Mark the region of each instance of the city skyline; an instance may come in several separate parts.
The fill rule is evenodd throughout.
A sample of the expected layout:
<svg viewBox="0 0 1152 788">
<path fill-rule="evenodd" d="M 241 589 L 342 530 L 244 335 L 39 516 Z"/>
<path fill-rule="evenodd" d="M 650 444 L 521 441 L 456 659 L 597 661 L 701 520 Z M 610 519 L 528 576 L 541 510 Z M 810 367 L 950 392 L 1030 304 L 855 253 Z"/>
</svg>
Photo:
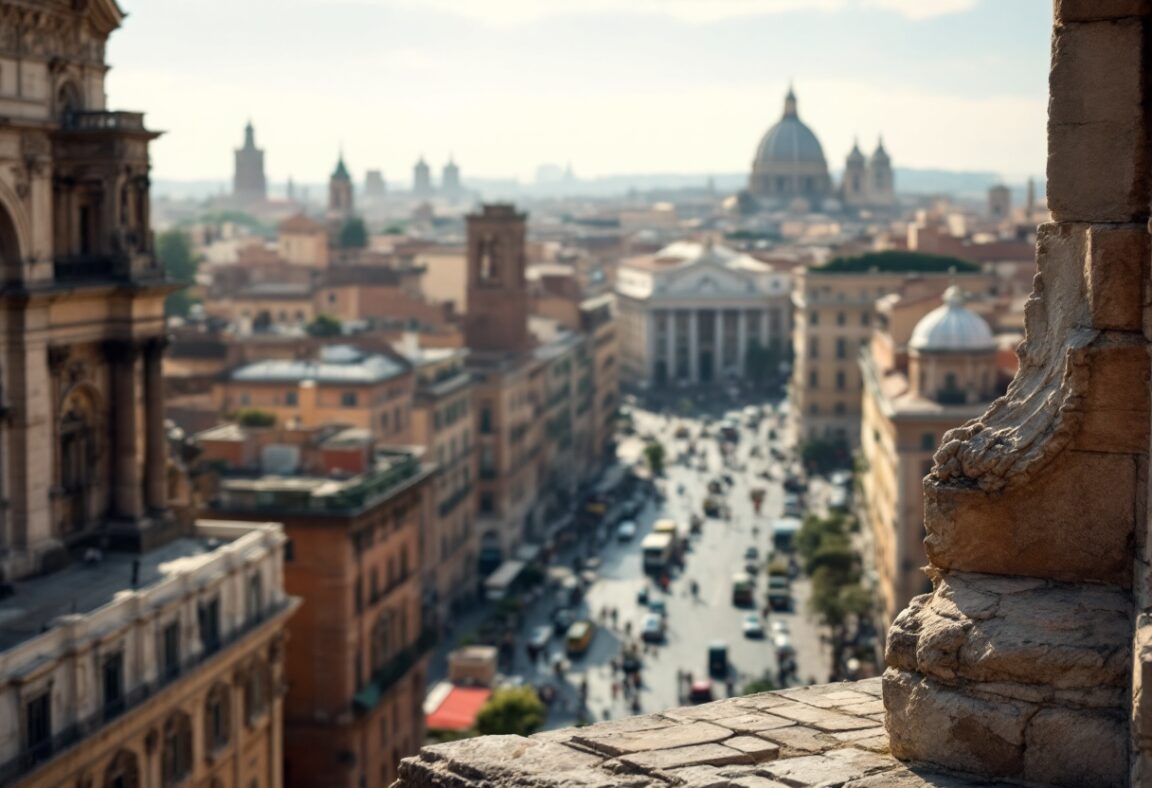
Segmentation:
<svg viewBox="0 0 1152 788">
<path fill-rule="evenodd" d="M 382 169 L 389 184 L 405 185 L 422 154 L 437 172 L 452 154 L 467 177 L 531 179 L 539 163 L 571 161 L 579 176 L 658 172 L 710 173 L 746 171 L 761 133 L 777 119 L 789 81 L 796 85 L 801 117 L 818 133 L 831 166 L 838 169 L 856 137 L 867 150 L 881 134 L 898 167 L 993 171 L 1013 181 L 1043 172 L 1047 74 L 1042 19 L 1050 10 L 1041 0 L 1019 0 L 999 6 L 977 0 L 950 0 L 927 9 L 904 0 L 828 0 L 802 4 L 787 0 L 630 4 L 627 12 L 614 0 L 578 4 L 503 0 L 478 10 L 458 1 L 295 0 L 287 5 L 254 0 L 237 9 L 213 0 L 194 11 L 167 0 L 145 6 L 124 0 L 129 17 L 110 49 L 109 99 L 119 106 L 148 108 L 150 125 L 168 132 L 155 145 L 154 176 L 163 179 L 226 179 L 249 118 L 266 153 L 269 180 L 320 181 L 330 173 L 341 147 L 357 182 L 367 169 Z M 214 41 L 210 59 L 193 41 Z"/>
</svg>

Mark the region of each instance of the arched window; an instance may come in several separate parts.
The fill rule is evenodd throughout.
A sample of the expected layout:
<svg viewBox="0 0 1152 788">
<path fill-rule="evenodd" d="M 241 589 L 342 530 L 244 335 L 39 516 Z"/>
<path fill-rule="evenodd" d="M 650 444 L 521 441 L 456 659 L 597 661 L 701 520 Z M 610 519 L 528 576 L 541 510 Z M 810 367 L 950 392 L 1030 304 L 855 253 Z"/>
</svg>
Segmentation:
<svg viewBox="0 0 1152 788">
<path fill-rule="evenodd" d="M 165 722 L 163 731 L 162 768 L 162 785 L 167 786 L 176 786 L 190 774 L 192 769 L 192 732 L 190 716 L 182 712 L 176 712 Z"/>
<path fill-rule="evenodd" d="M 79 89 L 73 81 L 67 81 L 59 86 L 57 93 L 57 116 L 65 126 L 69 125 L 75 113 L 83 109 L 83 100 Z"/>
<path fill-rule="evenodd" d="M 230 705 L 231 701 L 229 689 L 225 684 L 216 684 L 209 692 L 206 699 L 205 712 L 205 738 L 206 748 L 209 752 L 222 748 L 228 743 L 230 736 Z"/>
<path fill-rule="evenodd" d="M 111 761 L 105 771 L 103 787 L 108 788 L 139 788 L 140 782 L 136 755 L 128 750 L 120 750 Z"/>
<path fill-rule="evenodd" d="M 270 683 L 267 666 L 262 662 L 255 662 L 249 670 L 245 681 L 244 690 L 245 718 L 249 725 L 253 724 L 267 709 L 270 687 Z"/>
</svg>

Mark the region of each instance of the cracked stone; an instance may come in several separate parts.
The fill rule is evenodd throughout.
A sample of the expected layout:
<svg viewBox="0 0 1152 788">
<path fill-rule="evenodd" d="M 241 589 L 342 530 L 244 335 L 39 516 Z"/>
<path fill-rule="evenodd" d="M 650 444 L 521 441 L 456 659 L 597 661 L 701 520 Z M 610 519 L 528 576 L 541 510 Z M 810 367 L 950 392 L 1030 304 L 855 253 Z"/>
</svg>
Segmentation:
<svg viewBox="0 0 1152 788">
<path fill-rule="evenodd" d="M 598 725 L 578 732 L 571 738 L 573 742 L 610 756 L 704 744 L 721 741 L 733 735 L 731 730 L 706 722 L 695 722 L 690 724 L 676 725 L 656 730 L 629 732 L 601 732 Z"/>
<path fill-rule="evenodd" d="M 770 763 L 760 769 L 768 776 L 783 780 L 793 785 L 808 786 L 841 785 L 850 780 L 859 778 L 892 767 L 892 759 L 855 749 L 841 749 L 831 751 L 823 755 L 799 757 Z"/>
<path fill-rule="evenodd" d="M 724 718 L 716 720 L 717 724 L 737 732 L 756 732 L 792 726 L 797 724 L 796 721 L 769 714 L 753 714 L 742 715 L 738 717 Z"/>
<path fill-rule="evenodd" d="M 751 756 L 756 763 L 760 763 L 773 760 L 778 757 L 780 750 L 779 746 L 757 736 L 738 736 L 724 741 L 724 746 L 743 752 Z"/>
<path fill-rule="evenodd" d="M 709 765 L 747 764 L 752 762 L 751 756 L 719 744 L 709 743 L 698 745 L 633 753 L 621 756 L 617 759 L 625 765 L 645 771 L 662 770 L 688 766 Z"/>
</svg>

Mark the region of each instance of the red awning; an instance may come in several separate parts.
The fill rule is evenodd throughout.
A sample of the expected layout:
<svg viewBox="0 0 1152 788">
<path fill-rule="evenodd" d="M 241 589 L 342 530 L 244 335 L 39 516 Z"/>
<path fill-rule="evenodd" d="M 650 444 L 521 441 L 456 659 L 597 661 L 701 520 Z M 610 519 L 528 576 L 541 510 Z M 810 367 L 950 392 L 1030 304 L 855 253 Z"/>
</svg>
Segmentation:
<svg viewBox="0 0 1152 788">
<path fill-rule="evenodd" d="M 454 687 L 436 710 L 426 716 L 426 725 L 429 730 L 464 731 L 473 727 L 479 710 L 491 695 L 492 691 L 486 688 Z"/>
</svg>

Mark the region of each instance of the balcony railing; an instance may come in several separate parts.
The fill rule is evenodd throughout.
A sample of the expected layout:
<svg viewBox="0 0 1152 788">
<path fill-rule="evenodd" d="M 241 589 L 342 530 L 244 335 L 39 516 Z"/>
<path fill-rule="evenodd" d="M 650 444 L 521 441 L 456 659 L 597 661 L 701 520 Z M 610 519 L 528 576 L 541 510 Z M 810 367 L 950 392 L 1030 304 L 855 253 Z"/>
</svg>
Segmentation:
<svg viewBox="0 0 1152 788">
<path fill-rule="evenodd" d="M 219 640 L 220 647 L 213 652 L 203 651 L 175 665 L 169 670 L 162 670 L 154 681 L 139 684 L 87 717 L 64 728 L 50 738 L 24 748 L 19 755 L 0 765 L 0 785 L 11 784 L 40 765 L 50 760 L 77 743 L 93 735 L 108 723 L 147 701 L 166 687 L 213 657 L 225 647 L 242 639 L 273 616 L 287 609 L 291 600 L 286 600 L 280 604 L 270 608 L 261 615 L 248 620 Z"/>
<path fill-rule="evenodd" d="M 396 654 L 374 673 L 368 685 L 355 694 L 353 702 L 356 708 L 361 711 L 369 711 L 375 707 L 387 691 L 407 674 L 423 656 L 434 648 L 438 640 L 435 630 L 431 628 L 425 628 L 414 643 Z"/>
<path fill-rule="evenodd" d="M 58 258 L 53 262 L 53 272 L 56 282 L 72 281 L 103 280 L 115 278 L 121 273 L 118 269 L 117 262 L 112 256 L 98 255 L 85 255 L 76 257 Z"/>
<path fill-rule="evenodd" d="M 62 124 L 64 129 L 78 131 L 95 131 L 118 130 L 141 131 L 145 130 L 143 113 L 119 111 L 79 111 L 66 114 Z"/>
</svg>

